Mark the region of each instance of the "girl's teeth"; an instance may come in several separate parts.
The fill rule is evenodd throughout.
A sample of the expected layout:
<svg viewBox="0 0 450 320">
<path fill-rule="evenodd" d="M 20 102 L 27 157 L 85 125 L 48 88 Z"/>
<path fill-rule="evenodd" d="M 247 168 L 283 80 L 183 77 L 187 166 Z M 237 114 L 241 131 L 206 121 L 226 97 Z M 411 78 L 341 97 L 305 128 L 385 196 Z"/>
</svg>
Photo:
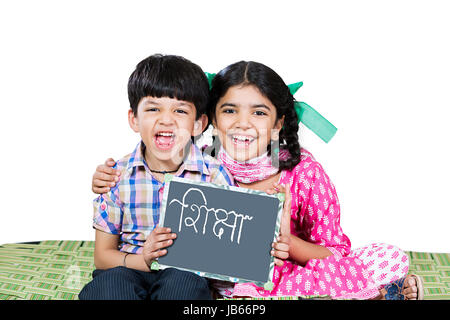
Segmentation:
<svg viewBox="0 0 450 320">
<path fill-rule="evenodd" d="M 234 141 L 235 140 L 244 141 L 250 141 L 254 139 L 249 137 L 243 136 L 233 136 Z"/>
</svg>

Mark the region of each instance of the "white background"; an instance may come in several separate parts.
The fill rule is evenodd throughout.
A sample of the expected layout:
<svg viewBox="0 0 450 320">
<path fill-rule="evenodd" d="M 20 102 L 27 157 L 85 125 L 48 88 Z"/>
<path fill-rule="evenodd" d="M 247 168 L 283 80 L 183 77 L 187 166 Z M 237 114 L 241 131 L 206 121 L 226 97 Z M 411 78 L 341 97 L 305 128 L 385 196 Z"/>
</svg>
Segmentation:
<svg viewBox="0 0 450 320">
<path fill-rule="evenodd" d="M 128 77 L 138 62 L 152 53 L 179 54 L 200 65 L 205 71 L 215 72 L 238 60 L 254 60 L 273 67 L 288 84 L 303 80 L 304 84 L 295 97 L 313 106 L 338 128 L 337 134 L 327 145 L 303 126 L 300 131 L 302 145 L 312 152 L 336 185 L 341 204 L 341 225 L 355 247 L 375 242 L 392 243 L 405 250 L 450 252 L 449 229 L 449 161 L 450 72 L 449 7 L 446 1 L 180 1 L 39 1 L 0 2 L 0 135 L 1 139 L 0 228 L 0 243 L 61 239 L 76 240 L 93 240 L 91 179 L 97 165 L 110 156 L 118 159 L 133 150 L 139 138 L 127 125 L 128 102 L 126 89 Z"/>
</svg>

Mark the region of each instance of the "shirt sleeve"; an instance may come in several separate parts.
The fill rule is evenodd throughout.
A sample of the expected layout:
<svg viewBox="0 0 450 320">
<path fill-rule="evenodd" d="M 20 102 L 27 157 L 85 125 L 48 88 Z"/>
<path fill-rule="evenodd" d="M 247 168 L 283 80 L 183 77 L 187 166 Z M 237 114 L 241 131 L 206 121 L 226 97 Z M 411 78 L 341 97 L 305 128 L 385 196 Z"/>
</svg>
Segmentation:
<svg viewBox="0 0 450 320">
<path fill-rule="evenodd" d="M 330 250 L 334 255 L 345 256 L 349 254 L 351 245 L 348 237 L 344 234 L 340 225 L 340 206 L 335 187 L 326 173 L 320 164 L 316 162 L 310 162 L 310 166 L 305 169 L 304 173 L 298 181 L 299 184 L 298 189 L 302 190 L 305 195 L 304 203 L 300 204 L 305 210 L 304 215 L 305 223 L 304 227 L 308 229 L 306 233 L 309 237 L 309 241 L 315 244 L 324 246 Z"/>
<path fill-rule="evenodd" d="M 107 233 L 114 234 L 120 234 L 121 230 L 123 213 L 122 204 L 119 199 L 118 185 L 110 189 L 108 193 L 103 194 L 96 198 L 93 202 L 94 209 L 93 226 L 96 229 Z"/>
</svg>

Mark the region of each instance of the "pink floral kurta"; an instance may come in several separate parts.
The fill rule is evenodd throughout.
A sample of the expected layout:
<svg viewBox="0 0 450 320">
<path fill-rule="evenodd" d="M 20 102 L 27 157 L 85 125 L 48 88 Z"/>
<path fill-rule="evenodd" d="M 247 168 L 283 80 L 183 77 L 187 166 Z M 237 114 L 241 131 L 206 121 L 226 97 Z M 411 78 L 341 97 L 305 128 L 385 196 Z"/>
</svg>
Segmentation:
<svg viewBox="0 0 450 320">
<path fill-rule="evenodd" d="M 373 276 L 378 265 L 372 262 L 372 269 L 365 264 L 358 254 L 365 252 L 365 258 L 370 250 L 361 250 L 352 253 L 350 240 L 343 232 L 340 225 L 340 207 L 335 187 L 321 166 L 307 150 L 301 149 L 301 162 L 292 171 L 283 171 L 280 178 L 280 184 L 290 183 L 291 187 L 292 198 L 291 217 L 291 233 L 308 242 L 328 248 L 334 254 L 324 259 L 311 259 L 304 267 L 290 260 L 285 260 L 284 265 L 280 267 L 275 266 L 273 281 L 274 285 L 273 290 L 268 291 L 249 283 L 235 285 L 232 295 L 237 296 L 266 297 L 271 296 L 293 296 L 328 295 L 334 298 L 357 298 L 364 299 L 378 296 L 378 289 L 382 283 L 376 281 Z M 389 280 L 396 279 L 408 270 L 403 264 L 397 274 L 389 276 Z M 404 253 L 392 254 L 398 259 L 405 259 Z M 393 250 L 394 246 L 389 246 L 389 250 Z M 401 267 L 397 266 L 396 272 Z"/>
</svg>

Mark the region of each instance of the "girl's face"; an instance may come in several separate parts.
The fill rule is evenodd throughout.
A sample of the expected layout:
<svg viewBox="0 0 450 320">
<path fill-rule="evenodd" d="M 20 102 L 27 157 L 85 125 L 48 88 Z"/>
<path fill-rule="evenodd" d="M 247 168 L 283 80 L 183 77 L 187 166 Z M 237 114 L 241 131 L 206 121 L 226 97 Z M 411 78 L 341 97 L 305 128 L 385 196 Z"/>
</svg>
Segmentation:
<svg viewBox="0 0 450 320">
<path fill-rule="evenodd" d="M 237 85 L 229 88 L 227 92 L 217 103 L 213 123 L 221 143 L 228 154 L 236 160 L 243 162 L 254 158 L 266 152 L 271 139 L 278 139 L 278 134 L 283 125 L 284 115 L 281 119 L 277 120 L 277 115 L 276 108 L 267 97 L 261 94 L 257 87 L 250 85 L 241 86 Z"/>
</svg>

